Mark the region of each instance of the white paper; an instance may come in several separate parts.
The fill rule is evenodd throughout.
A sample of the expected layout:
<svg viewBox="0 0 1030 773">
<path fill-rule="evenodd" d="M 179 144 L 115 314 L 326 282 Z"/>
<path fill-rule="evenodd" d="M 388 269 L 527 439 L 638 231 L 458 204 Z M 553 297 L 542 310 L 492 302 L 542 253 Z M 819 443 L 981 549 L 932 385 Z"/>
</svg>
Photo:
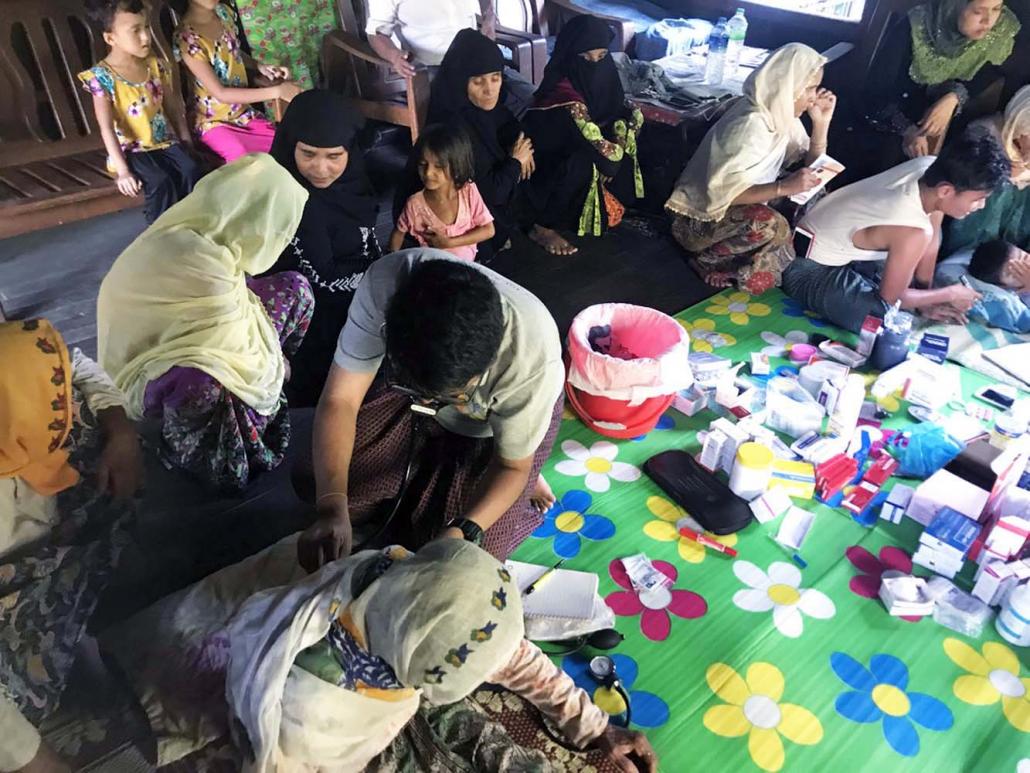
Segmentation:
<svg viewBox="0 0 1030 773">
<path fill-rule="evenodd" d="M 820 184 L 809 190 L 791 196 L 790 201 L 802 205 L 806 203 L 825 187 L 827 183 L 845 170 L 845 166 L 825 153 L 818 157 L 808 166 L 818 174 L 820 180 Z"/>
<path fill-rule="evenodd" d="M 815 518 L 815 513 L 793 506 L 787 512 L 776 535 L 776 542 L 799 551 L 810 530 Z"/>
<path fill-rule="evenodd" d="M 594 618 L 595 602 L 599 580 L 596 573 L 559 569 L 554 572 L 554 576 L 550 578 L 531 594 L 524 595 L 525 590 L 537 579 L 551 568 L 510 560 L 505 563 L 522 595 L 523 611 L 525 618 L 536 617 L 587 620 Z"/>
</svg>

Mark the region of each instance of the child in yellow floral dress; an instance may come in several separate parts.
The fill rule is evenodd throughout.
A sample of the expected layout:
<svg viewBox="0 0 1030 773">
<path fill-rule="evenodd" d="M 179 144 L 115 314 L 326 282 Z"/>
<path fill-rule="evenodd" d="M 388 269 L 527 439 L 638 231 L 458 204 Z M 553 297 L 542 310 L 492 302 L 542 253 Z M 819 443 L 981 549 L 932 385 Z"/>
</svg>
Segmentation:
<svg viewBox="0 0 1030 773">
<path fill-rule="evenodd" d="M 297 84 L 289 81 L 290 74 L 287 68 L 257 63 L 241 49 L 238 31 L 238 21 L 235 10 L 217 0 L 178 0 L 178 10 L 185 10 L 174 35 L 175 58 L 184 64 L 193 77 L 190 111 L 194 122 L 194 128 L 202 143 L 228 162 L 248 153 L 269 152 L 275 131 L 273 125 L 248 105 L 253 103 L 280 99 L 287 102 L 302 91 Z M 247 69 L 248 63 L 273 84 L 266 87 L 249 87 Z"/>
<path fill-rule="evenodd" d="M 95 114 L 108 156 L 108 169 L 115 176 L 118 189 L 125 196 L 135 196 L 142 190 L 145 196 L 145 215 L 148 223 L 190 192 L 201 175 L 200 168 L 180 142 L 191 143 L 181 102 L 171 98 L 165 103 L 165 94 L 172 95 L 171 73 L 167 65 L 152 53 L 150 36 L 143 0 L 94 0 L 89 5 L 90 16 L 102 26 L 104 39 L 110 49 L 107 57 L 93 67 L 78 74 L 78 78 L 92 95 Z M 166 113 L 175 121 L 177 132 L 172 130 Z"/>
</svg>

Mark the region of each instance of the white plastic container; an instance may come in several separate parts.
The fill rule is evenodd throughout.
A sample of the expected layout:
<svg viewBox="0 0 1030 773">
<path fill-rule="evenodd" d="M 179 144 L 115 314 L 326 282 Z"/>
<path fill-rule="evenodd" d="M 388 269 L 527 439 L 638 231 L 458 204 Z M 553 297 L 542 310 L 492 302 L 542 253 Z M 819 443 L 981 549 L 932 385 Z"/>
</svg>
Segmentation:
<svg viewBox="0 0 1030 773">
<path fill-rule="evenodd" d="M 1017 646 L 1024 647 L 1030 646 L 1030 584 L 1024 583 L 1011 591 L 995 622 L 995 626 L 1000 636 Z"/>
<path fill-rule="evenodd" d="M 992 446 L 1004 450 L 1010 443 L 1024 434 L 1027 428 L 1027 423 L 1024 417 L 1012 411 L 1007 411 L 998 414 L 991 432 L 989 441 Z"/>
<path fill-rule="evenodd" d="M 738 448 L 729 481 L 729 487 L 733 493 L 747 501 L 751 501 L 765 492 L 771 477 L 774 455 L 772 450 L 767 446 L 754 442 L 744 442 Z"/>
</svg>

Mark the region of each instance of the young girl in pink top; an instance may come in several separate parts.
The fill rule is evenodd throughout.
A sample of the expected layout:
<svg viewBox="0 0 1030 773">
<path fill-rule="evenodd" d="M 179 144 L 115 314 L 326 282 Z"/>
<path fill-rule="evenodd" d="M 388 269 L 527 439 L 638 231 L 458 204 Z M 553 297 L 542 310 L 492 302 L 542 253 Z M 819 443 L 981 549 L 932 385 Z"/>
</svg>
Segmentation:
<svg viewBox="0 0 1030 773">
<path fill-rule="evenodd" d="M 473 153 L 469 138 L 461 128 L 439 124 L 428 127 L 420 136 L 412 152 L 418 160 L 418 172 L 424 189 L 409 197 L 390 238 L 389 247 L 391 252 L 401 248 L 406 234 L 410 234 L 420 245 L 443 249 L 462 259 L 475 261 L 478 243 L 494 238 L 493 218 L 472 179 L 474 175 Z"/>
</svg>

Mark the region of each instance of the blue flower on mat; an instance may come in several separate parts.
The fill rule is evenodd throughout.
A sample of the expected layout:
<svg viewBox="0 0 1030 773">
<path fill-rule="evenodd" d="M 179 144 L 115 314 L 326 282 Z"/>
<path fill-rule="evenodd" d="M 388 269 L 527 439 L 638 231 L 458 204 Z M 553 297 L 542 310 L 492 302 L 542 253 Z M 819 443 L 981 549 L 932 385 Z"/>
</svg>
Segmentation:
<svg viewBox="0 0 1030 773">
<path fill-rule="evenodd" d="M 801 303 L 794 299 L 789 297 L 782 298 L 783 306 L 783 315 L 796 318 L 802 318 L 815 327 L 824 327 L 830 325 L 827 321 L 817 316 L 812 312 L 806 309 Z"/>
<path fill-rule="evenodd" d="M 593 541 L 607 540 L 615 534 L 616 528 L 611 520 L 601 515 L 586 513 L 592 503 L 592 497 L 587 492 L 580 490 L 571 490 L 562 496 L 544 516 L 544 520 L 531 536 L 542 539 L 554 537 L 553 548 L 556 555 L 563 558 L 572 558 L 581 551 L 581 537 Z"/>
<path fill-rule="evenodd" d="M 872 656 L 868 669 L 846 653 L 836 652 L 831 655 L 830 664 L 836 675 L 853 690 L 839 694 L 835 703 L 836 711 L 846 719 L 863 724 L 881 722 L 884 736 L 889 745 L 900 755 L 911 757 L 919 753 L 920 743 L 915 724 L 934 731 L 945 731 L 952 727 L 954 720 L 951 710 L 941 701 L 929 695 L 908 690 L 908 668 L 897 658 L 883 653 Z"/>
<path fill-rule="evenodd" d="M 629 695 L 631 706 L 631 723 L 636 726 L 647 728 L 659 727 L 668 721 L 670 713 L 668 705 L 658 696 L 649 692 L 632 690 L 632 686 L 638 677 L 638 666 L 635 660 L 628 656 L 616 653 L 612 658 L 615 664 L 615 668 L 624 689 Z M 562 668 L 573 680 L 575 684 L 586 691 L 597 706 L 610 715 L 615 716 L 623 714 L 626 709 L 625 702 L 616 690 L 603 687 L 590 676 L 589 669 L 589 658 L 579 654 L 571 654 L 562 659 Z"/>
<path fill-rule="evenodd" d="M 666 413 L 660 417 L 653 431 L 665 431 L 675 429 L 676 426 L 675 419 Z M 632 438 L 633 442 L 640 442 L 644 440 L 648 437 L 649 433 Z"/>
</svg>

